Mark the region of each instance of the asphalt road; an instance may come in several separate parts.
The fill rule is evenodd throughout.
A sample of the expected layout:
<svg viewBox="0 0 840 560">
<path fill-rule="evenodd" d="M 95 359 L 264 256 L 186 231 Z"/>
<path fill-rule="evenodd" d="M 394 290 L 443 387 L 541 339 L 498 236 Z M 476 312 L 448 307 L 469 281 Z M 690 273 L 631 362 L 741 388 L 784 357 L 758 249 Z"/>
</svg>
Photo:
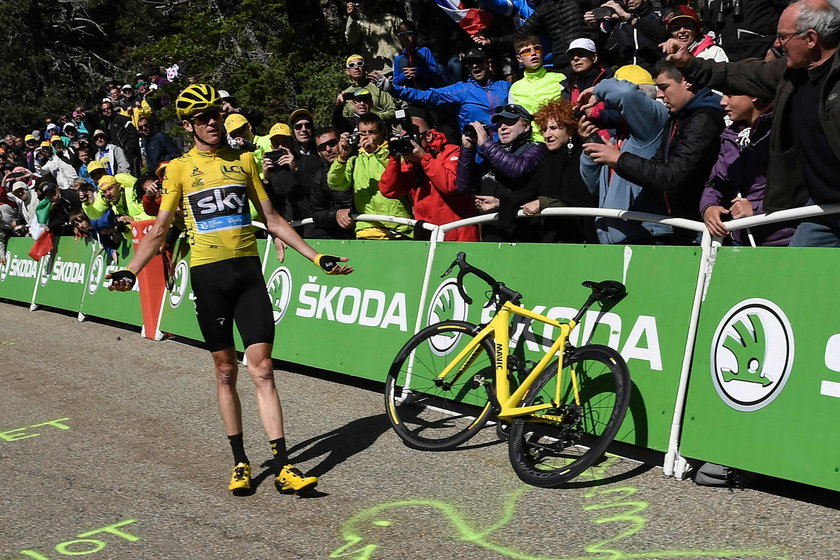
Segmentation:
<svg viewBox="0 0 840 560">
<path fill-rule="evenodd" d="M 353 383 L 329 373 L 278 370 L 276 374 L 287 420 L 287 436 L 295 463 L 322 479 L 317 491 L 307 498 L 278 494 L 267 468 L 256 466 L 271 457 L 258 421 L 250 379 L 240 378 L 246 442 L 258 485 L 252 496 L 234 497 L 225 489 L 232 461 L 215 405 L 209 355 L 200 348 L 175 341 L 153 342 L 118 326 L 78 321 L 72 316 L 0 302 L 0 459 L 3 469 L 0 557 L 5 560 L 85 557 L 93 559 L 427 559 L 646 559 L 709 558 L 827 560 L 840 559 L 840 501 L 837 493 L 762 478 L 746 490 L 710 488 L 664 478 L 660 469 L 617 458 L 564 489 L 546 490 L 522 486 L 508 465 L 506 445 L 479 445 L 443 454 L 408 450 L 388 428 L 377 384 Z M 779 453 L 795 452 L 795 443 L 779 441 Z"/>
</svg>

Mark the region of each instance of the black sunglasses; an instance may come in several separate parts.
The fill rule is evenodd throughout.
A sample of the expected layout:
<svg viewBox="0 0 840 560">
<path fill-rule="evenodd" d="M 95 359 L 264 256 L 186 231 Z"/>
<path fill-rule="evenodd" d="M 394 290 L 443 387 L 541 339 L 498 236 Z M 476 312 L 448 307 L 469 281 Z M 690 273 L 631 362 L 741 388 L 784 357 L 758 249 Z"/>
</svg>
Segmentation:
<svg viewBox="0 0 840 560">
<path fill-rule="evenodd" d="M 333 138 L 327 141 L 317 145 L 317 149 L 320 153 L 320 151 L 324 151 L 329 147 L 335 147 L 338 143 L 338 139 Z"/>
<path fill-rule="evenodd" d="M 217 120 L 221 120 L 221 110 L 216 110 L 214 111 L 208 111 L 195 115 L 190 119 L 195 123 L 205 125 L 212 119 Z"/>
<path fill-rule="evenodd" d="M 517 108 L 514 104 L 507 104 L 505 105 L 497 106 L 494 111 L 495 115 L 503 112 L 517 113 L 518 114 L 519 112 Z"/>
</svg>

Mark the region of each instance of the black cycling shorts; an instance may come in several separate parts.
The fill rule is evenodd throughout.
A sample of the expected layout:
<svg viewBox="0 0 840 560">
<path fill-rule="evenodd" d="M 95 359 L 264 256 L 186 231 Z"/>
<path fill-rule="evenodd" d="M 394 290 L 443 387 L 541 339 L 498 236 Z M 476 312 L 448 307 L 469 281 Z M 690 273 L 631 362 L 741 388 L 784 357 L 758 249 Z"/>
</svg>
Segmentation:
<svg viewBox="0 0 840 560">
<path fill-rule="evenodd" d="M 234 347 L 233 324 L 234 320 L 244 343 L 245 348 L 256 343 L 274 343 L 274 323 L 273 312 L 263 276 L 259 257 L 235 258 L 197 266 L 190 269 L 191 280 L 199 326 L 209 350 L 213 352 Z"/>
</svg>

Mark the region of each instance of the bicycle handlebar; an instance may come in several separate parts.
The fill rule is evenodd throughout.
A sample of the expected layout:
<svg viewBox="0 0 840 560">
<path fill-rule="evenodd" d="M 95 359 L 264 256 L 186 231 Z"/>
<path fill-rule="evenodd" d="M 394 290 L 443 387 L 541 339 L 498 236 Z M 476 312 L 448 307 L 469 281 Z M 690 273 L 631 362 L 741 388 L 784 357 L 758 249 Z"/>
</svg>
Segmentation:
<svg viewBox="0 0 840 560">
<path fill-rule="evenodd" d="M 489 302 L 495 302 L 500 307 L 506 301 L 511 301 L 516 304 L 520 303 L 522 295 L 518 292 L 514 291 L 507 287 L 502 282 L 498 282 L 486 272 L 468 263 L 467 264 L 465 252 L 459 252 L 452 263 L 442 275 L 441 278 L 448 276 L 456 265 L 460 268 L 456 278 L 456 286 L 462 298 L 468 305 L 474 301 L 466 294 L 463 284 L 464 277 L 468 274 L 474 274 L 486 283 L 491 288 L 492 292 Z"/>
</svg>

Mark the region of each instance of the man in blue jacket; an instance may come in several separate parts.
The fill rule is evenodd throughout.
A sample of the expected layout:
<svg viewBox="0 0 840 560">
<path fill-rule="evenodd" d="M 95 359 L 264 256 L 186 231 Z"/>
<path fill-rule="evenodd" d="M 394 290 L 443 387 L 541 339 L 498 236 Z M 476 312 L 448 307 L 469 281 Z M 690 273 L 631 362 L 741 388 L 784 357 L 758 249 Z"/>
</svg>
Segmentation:
<svg viewBox="0 0 840 560">
<path fill-rule="evenodd" d="M 696 220 L 698 216 L 697 208 L 705 183 L 714 164 L 720 135 L 724 128 L 723 111 L 720 105 L 720 97 L 707 88 L 696 90 L 673 62 L 663 60 L 656 64 L 656 84 L 658 92 L 670 114 L 662 130 L 662 139 L 654 156 L 649 159 L 639 155 L 620 151 L 614 144 L 588 143 L 584 145 L 585 153 L 596 163 L 606 164 L 620 176 L 643 187 L 638 200 L 644 199 L 644 207 L 657 214 Z M 668 244 L 685 244 L 693 241 L 697 234 L 684 230 L 675 230 L 672 234 L 660 236 L 653 241 Z M 650 99 L 648 104 L 657 102 Z"/>
<path fill-rule="evenodd" d="M 422 90 L 394 85 L 391 81 L 379 76 L 377 85 L 394 97 L 414 105 L 430 107 L 457 106 L 459 111 L 458 116 L 458 123 L 461 130 L 471 122 L 478 121 L 488 125 L 494 132 L 494 138 L 497 138 L 492 120 L 496 107 L 507 103 L 511 83 L 504 81 L 497 81 L 492 79 L 490 62 L 485 52 L 474 47 L 467 52 L 464 63 L 469 72 L 468 80 L 444 87 Z"/>
</svg>

